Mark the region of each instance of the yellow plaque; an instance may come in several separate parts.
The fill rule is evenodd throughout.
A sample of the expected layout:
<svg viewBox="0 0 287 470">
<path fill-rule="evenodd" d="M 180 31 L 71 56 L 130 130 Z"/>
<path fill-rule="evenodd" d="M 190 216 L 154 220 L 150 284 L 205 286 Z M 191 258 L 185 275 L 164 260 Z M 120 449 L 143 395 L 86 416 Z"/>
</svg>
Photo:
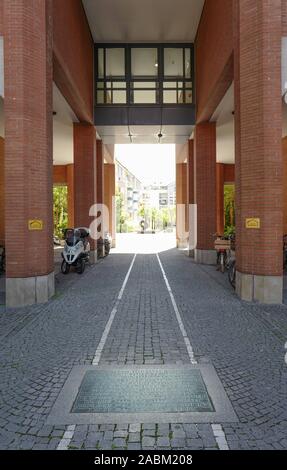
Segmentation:
<svg viewBox="0 0 287 470">
<path fill-rule="evenodd" d="M 260 227 L 260 218 L 246 218 L 246 228 L 249 229 L 259 229 Z"/>
<path fill-rule="evenodd" d="M 39 231 L 43 230 L 43 220 L 38 219 L 28 220 L 28 227 L 30 231 Z"/>
</svg>

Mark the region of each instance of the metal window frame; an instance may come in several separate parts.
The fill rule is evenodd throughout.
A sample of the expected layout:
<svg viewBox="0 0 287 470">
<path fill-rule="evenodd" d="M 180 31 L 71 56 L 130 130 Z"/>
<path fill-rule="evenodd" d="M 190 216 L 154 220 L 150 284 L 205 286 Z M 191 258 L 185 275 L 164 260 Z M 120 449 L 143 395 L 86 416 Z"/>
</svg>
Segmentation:
<svg viewBox="0 0 287 470">
<path fill-rule="evenodd" d="M 178 96 L 177 103 L 163 103 L 164 87 L 164 82 L 183 82 L 184 102 L 185 100 L 185 90 L 194 90 L 194 43 L 103 43 L 95 44 L 94 51 L 95 61 L 94 59 L 95 93 L 95 106 L 102 106 L 107 107 L 111 106 L 120 107 L 138 107 L 142 106 L 149 107 L 170 107 L 171 105 L 185 108 L 194 106 L 194 93 L 192 93 L 192 103 L 178 103 Z M 158 77 L 149 77 L 145 76 L 137 77 L 133 77 L 131 71 L 131 50 L 137 48 L 157 49 L 158 53 Z M 183 77 L 164 77 L 164 52 L 165 48 L 175 48 L 182 49 L 183 59 Z M 125 50 L 125 77 L 114 77 L 106 76 L 106 49 L 119 48 Z M 156 103 L 133 103 L 133 89 L 132 82 L 157 82 L 156 90 Z M 127 98 L 125 103 L 120 104 L 106 103 L 106 91 L 111 89 L 106 86 L 107 82 L 126 82 L 126 92 Z M 104 68 L 104 79 L 98 77 L 98 50 L 103 48 Z M 191 72 L 190 77 L 185 77 L 185 50 L 190 48 L 190 62 Z M 96 84 L 100 82 L 105 85 L 99 90 L 104 90 L 104 103 L 97 103 L 97 94 L 98 88 Z M 139 88 L 136 90 L 153 90 L 153 88 Z M 186 86 L 187 81 L 192 83 L 192 88 Z M 171 87 L 166 90 L 172 90 Z"/>
</svg>

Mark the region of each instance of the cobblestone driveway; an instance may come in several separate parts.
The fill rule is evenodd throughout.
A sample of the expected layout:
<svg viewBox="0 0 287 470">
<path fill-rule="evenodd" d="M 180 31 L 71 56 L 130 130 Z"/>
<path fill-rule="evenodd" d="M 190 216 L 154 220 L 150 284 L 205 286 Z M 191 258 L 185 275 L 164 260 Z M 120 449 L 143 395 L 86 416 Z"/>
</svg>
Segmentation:
<svg viewBox="0 0 287 470">
<path fill-rule="evenodd" d="M 52 426 L 45 424 L 48 415 L 73 366 L 91 364 L 132 259 L 132 254 L 113 254 L 102 262 L 88 269 L 82 277 L 78 277 L 46 305 L 12 311 L 0 307 L 1 402 L 0 413 L 0 449 L 56 449 L 60 445 L 73 449 L 123 449 L 214 449 L 223 448 L 226 441 L 230 449 L 287 449 L 287 367 L 284 361 L 287 326 L 287 307 L 254 306 L 238 300 L 223 276 L 212 267 L 200 267 L 178 250 L 169 250 L 159 255 L 170 284 L 197 361 L 208 361 L 214 366 L 239 419 L 237 424 L 161 424 L 156 423 L 83 425 L 69 426 L 62 425 Z M 100 365 L 145 364 L 188 364 L 189 358 L 181 331 L 155 254 L 137 256 L 122 298 L 101 354 Z"/>
</svg>

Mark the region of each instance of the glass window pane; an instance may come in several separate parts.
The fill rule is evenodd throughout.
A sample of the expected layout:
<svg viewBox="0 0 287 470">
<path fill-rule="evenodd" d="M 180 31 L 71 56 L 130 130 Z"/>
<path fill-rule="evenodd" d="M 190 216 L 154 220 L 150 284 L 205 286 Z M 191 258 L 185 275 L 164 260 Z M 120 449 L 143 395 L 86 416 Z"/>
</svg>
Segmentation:
<svg viewBox="0 0 287 470">
<path fill-rule="evenodd" d="M 97 103 L 102 104 L 104 104 L 104 91 L 97 91 Z"/>
<path fill-rule="evenodd" d="M 126 91 L 122 90 L 114 90 L 113 93 L 113 104 L 125 104 L 126 102 Z"/>
<path fill-rule="evenodd" d="M 156 48 L 131 48 L 131 66 L 132 76 L 137 77 L 154 77 L 158 75 L 158 56 Z"/>
<path fill-rule="evenodd" d="M 184 93 L 182 89 L 178 90 L 178 103 L 180 104 L 184 103 L 184 98 L 183 100 L 184 94 Z"/>
<path fill-rule="evenodd" d="M 97 85 L 98 90 L 99 89 L 103 89 L 104 87 L 104 83 L 102 82 L 98 82 Z"/>
<path fill-rule="evenodd" d="M 156 91 L 154 90 L 134 90 L 133 95 L 133 102 L 136 104 L 142 104 L 140 103 L 149 104 L 156 104 Z"/>
<path fill-rule="evenodd" d="M 133 88 L 156 88 L 157 86 L 157 82 L 133 82 Z"/>
<path fill-rule="evenodd" d="M 164 51 L 164 75 L 167 77 L 175 77 L 177 76 L 182 77 L 183 75 L 183 49 L 181 48 L 165 48 Z"/>
<path fill-rule="evenodd" d="M 163 95 L 163 101 L 165 104 L 168 103 L 177 103 L 177 91 L 175 90 L 164 90 Z"/>
<path fill-rule="evenodd" d="M 177 88 L 177 82 L 164 82 L 164 88 Z"/>
<path fill-rule="evenodd" d="M 106 51 L 106 76 L 109 77 L 124 77 L 125 75 L 125 49 L 123 48 L 107 48 Z"/>
<path fill-rule="evenodd" d="M 185 88 L 192 88 L 192 82 L 185 82 Z"/>
<path fill-rule="evenodd" d="M 190 104 L 191 102 L 192 104 L 192 90 L 186 90 L 185 93 L 185 102 Z"/>
<path fill-rule="evenodd" d="M 126 82 L 113 82 L 112 85 L 113 89 L 125 89 L 126 87 Z"/>
<path fill-rule="evenodd" d="M 190 78 L 191 76 L 191 52 L 190 48 L 186 48 L 185 51 L 185 76 L 186 78 Z"/>
<path fill-rule="evenodd" d="M 104 78 L 104 50 L 102 49 L 98 49 L 98 77 L 100 78 Z"/>
<path fill-rule="evenodd" d="M 112 92 L 110 91 L 106 91 L 106 104 L 111 104 L 112 102 Z"/>
</svg>

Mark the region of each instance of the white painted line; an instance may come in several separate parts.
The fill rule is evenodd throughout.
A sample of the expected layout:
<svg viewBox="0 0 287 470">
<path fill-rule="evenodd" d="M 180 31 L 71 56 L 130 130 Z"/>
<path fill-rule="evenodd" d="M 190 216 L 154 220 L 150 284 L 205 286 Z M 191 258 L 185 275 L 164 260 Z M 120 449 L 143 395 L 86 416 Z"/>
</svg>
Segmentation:
<svg viewBox="0 0 287 470">
<path fill-rule="evenodd" d="M 159 263 L 163 276 L 166 286 L 170 296 L 171 300 L 178 322 L 180 330 L 183 336 L 184 340 L 190 360 L 191 364 L 197 364 L 190 341 L 187 334 L 178 308 L 173 294 L 165 272 L 161 262 L 158 254 L 156 254 Z"/>
<path fill-rule="evenodd" d="M 117 312 L 117 309 L 124 292 L 127 283 L 135 260 L 136 253 L 133 258 L 128 271 L 125 277 L 123 284 L 119 293 L 115 304 L 112 310 L 108 321 L 106 325 L 99 344 L 96 351 L 92 364 L 93 365 L 98 365 L 101 357 L 102 352 L 114 318 Z M 75 430 L 76 425 L 69 425 L 57 447 L 57 450 L 68 450 L 69 445 L 73 437 Z"/>
<path fill-rule="evenodd" d="M 118 306 L 121 300 L 127 283 L 134 263 L 135 262 L 136 254 L 135 254 L 133 258 L 127 273 L 124 280 L 123 284 L 121 288 L 114 306 L 112 310 L 108 321 L 106 325 L 99 344 L 96 351 L 93 361 L 92 360 L 92 365 L 98 365 L 100 361 L 102 352 L 106 342 L 109 333 L 115 316 L 117 312 Z"/>
<path fill-rule="evenodd" d="M 219 448 L 219 450 L 229 450 L 229 448 L 224 431 L 221 425 L 219 424 L 213 424 L 211 425 L 215 439 Z"/>
<path fill-rule="evenodd" d="M 76 425 L 69 425 L 62 438 L 60 442 L 57 447 L 57 450 L 68 450 L 68 447 L 73 437 Z"/>
</svg>

